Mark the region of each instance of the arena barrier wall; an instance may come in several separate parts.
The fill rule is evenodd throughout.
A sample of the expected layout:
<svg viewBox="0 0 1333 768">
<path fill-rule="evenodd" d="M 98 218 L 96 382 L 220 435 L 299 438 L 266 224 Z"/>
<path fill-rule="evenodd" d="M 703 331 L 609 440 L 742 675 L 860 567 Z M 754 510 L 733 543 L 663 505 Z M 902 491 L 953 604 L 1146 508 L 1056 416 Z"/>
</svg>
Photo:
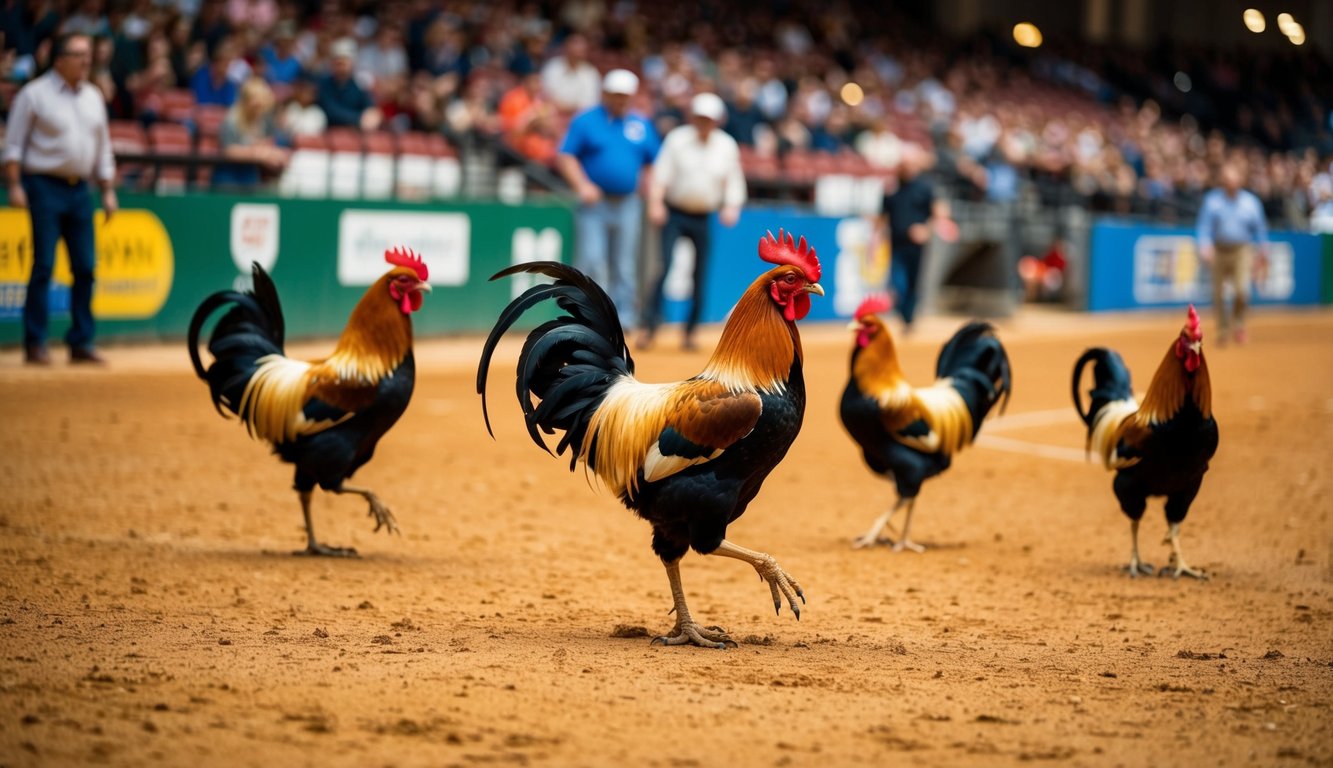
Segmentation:
<svg viewBox="0 0 1333 768">
<path fill-rule="evenodd" d="M 1211 278 L 1209 268 L 1199 260 L 1193 229 L 1098 222 L 1092 229 L 1087 291 L 1089 311 L 1179 307 L 1192 303 L 1202 306 L 1211 304 Z M 1321 303 L 1321 291 L 1326 292 L 1328 260 L 1323 254 L 1319 235 L 1278 231 L 1271 233 L 1267 269 L 1259 273 L 1252 293 L 1255 303 L 1271 305 L 1309 305 Z"/>
<path fill-rule="evenodd" d="M 183 338 L 195 308 L 206 295 L 223 288 L 249 288 L 251 262 L 258 262 L 273 276 L 281 296 L 289 337 L 337 335 L 365 288 L 387 269 L 382 251 L 400 243 L 419 251 L 429 266 L 433 292 L 413 321 L 419 333 L 487 331 L 505 304 L 531 282 L 514 279 L 489 284 L 488 277 L 514 262 L 537 260 L 571 260 L 574 218 L 568 205 L 553 203 L 512 206 L 495 203 L 413 204 L 386 202 L 348 202 L 212 195 L 169 197 L 123 194 L 121 210 L 105 225 L 98 214 L 95 310 L 98 340 Z M 25 211 L 0 208 L 0 344 L 22 342 L 21 315 L 31 263 L 30 223 Z M 58 342 L 68 323 L 70 271 L 62 242 L 57 255 L 56 279 L 52 289 L 51 342 Z"/>
<path fill-rule="evenodd" d="M 820 282 L 826 293 L 825 297 L 812 297 L 810 320 L 830 320 L 849 317 L 869 289 L 883 291 L 887 281 L 889 253 L 868 218 L 820 216 L 798 207 L 746 208 L 734 228 L 723 227 L 714 215 L 710 223 L 711 255 L 708 262 L 702 322 L 718 322 L 724 320 L 741 294 L 769 265 L 758 260 L 757 243 L 770 231 L 776 236 L 780 228 L 806 238 L 818 255 L 822 270 Z M 664 317 L 669 323 L 685 320 L 690 295 L 694 257 L 692 245 L 682 237 L 676 244 L 676 257 L 667 281 Z M 652 266 L 647 280 L 654 279 L 660 266 Z"/>
<path fill-rule="evenodd" d="M 1323 280 L 1322 295 L 1323 304 L 1333 304 L 1333 234 L 1321 234 Z"/>
</svg>

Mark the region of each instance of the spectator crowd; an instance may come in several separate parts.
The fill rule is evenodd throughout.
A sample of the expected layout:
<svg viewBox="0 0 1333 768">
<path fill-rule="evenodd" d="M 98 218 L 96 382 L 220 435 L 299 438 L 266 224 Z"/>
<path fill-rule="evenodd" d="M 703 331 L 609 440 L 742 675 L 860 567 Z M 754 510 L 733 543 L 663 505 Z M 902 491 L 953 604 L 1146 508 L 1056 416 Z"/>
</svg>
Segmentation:
<svg viewBox="0 0 1333 768">
<path fill-rule="evenodd" d="M 457 0 L 8 0 L 0 18 L 0 116 L 16 87 L 47 67 L 55 35 L 79 31 L 95 37 L 92 81 L 103 91 L 112 120 L 193 124 L 191 111 L 176 109 L 186 91 L 191 109 L 211 105 L 228 110 L 219 151 L 273 174 L 296 137 L 343 126 L 365 131 L 445 133 L 456 141 L 494 141 L 532 162 L 550 165 L 572 116 L 597 103 L 602 73 L 620 66 L 641 74 L 643 85 L 631 107 L 652 119 L 660 136 L 682 123 L 695 93 L 717 92 L 727 103 L 725 130 L 740 144 L 746 175 L 782 193 L 828 168 L 895 178 L 906 149 L 925 147 L 936 159 L 933 175 L 959 197 L 1003 201 L 1034 198 L 1045 204 L 1085 204 L 1093 209 L 1180 219 L 1191 217 L 1222 164 L 1236 160 L 1271 218 L 1300 226 L 1333 208 L 1333 67 L 1311 46 L 1281 51 L 1186 50 L 1168 45 L 1145 52 L 1054 41 L 1034 51 L 1017 48 L 1006 36 L 981 34 L 963 42 L 947 40 L 904 12 L 809 0 L 762 5 L 724 2 L 646 3 L 635 0 Z M 238 185 L 254 179 L 235 169 L 222 178 Z"/>
</svg>

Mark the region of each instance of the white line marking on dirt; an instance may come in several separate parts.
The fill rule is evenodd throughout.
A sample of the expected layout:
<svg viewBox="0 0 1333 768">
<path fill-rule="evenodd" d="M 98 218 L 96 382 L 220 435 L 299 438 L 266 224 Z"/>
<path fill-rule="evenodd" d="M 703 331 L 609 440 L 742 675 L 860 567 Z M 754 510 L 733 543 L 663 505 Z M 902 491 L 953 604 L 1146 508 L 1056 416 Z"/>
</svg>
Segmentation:
<svg viewBox="0 0 1333 768">
<path fill-rule="evenodd" d="M 985 429 L 989 432 L 1000 430 L 1052 425 L 1065 423 L 1076 424 L 1080 421 L 1071 406 L 1066 408 L 1036 411 L 996 417 L 986 424 Z"/>
<path fill-rule="evenodd" d="M 976 445 L 998 450 L 1080 463 L 1088 463 L 1085 451 L 1066 447 L 1046 445 L 987 434 L 978 435 Z"/>
</svg>

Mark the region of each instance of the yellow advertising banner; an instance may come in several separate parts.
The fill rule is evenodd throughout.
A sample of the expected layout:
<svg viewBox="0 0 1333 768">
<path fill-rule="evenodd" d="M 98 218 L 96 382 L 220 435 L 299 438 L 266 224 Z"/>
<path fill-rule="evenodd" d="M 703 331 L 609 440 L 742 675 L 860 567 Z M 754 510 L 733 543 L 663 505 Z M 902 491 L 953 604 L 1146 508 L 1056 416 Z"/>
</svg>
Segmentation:
<svg viewBox="0 0 1333 768">
<path fill-rule="evenodd" d="M 165 303 L 171 289 L 174 275 L 174 255 L 170 239 L 163 224 L 155 213 L 145 210 L 121 210 L 107 224 L 102 210 L 95 213 L 96 278 L 92 309 L 98 319 L 144 319 L 154 317 Z M 21 314 L 32 263 L 31 222 L 26 211 L 4 208 L 0 213 L 0 318 L 15 318 Z M 68 309 L 68 289 L 72 281 L 66 248 L 62 239 L 57 248 L 53 285 L 52 310 Z"/>
</svg>

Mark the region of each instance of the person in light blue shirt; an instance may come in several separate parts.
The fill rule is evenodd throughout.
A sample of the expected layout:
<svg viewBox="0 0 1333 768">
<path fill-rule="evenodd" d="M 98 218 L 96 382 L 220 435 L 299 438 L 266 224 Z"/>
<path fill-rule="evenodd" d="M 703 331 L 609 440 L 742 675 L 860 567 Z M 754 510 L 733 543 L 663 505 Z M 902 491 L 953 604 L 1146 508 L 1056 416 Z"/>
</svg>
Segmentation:
<svg viewBox="0 0 1333 768">
<path fill-rule="evenodd" d="M 628 70 L 618 69 L 608 72 L 602 82 L 603 102 L 573 118 L 556 158 L 557 168 L 578 196 L 579 206 L 576 212 L 575 266 L 605 288 L 617 307 L 623 329 L 630 331 L 638 321 L 637 280 L 638 252 L 643 206 L 638 193 L 641 175 L 648 174 L 661 144 L 650 120 L 629 111 L 630 98 L 638 91 L 638 78 Z"/>
<path fill-rule="evenodd" d="M 1219 326 L 1219 345 L 1224 345 L 1230 335 L 1239 343 L 1244 343 L 1247 337 L 1244 322 L 1256 249 L 1260 265 L 1266 264 L 1268 235 L 1263 205 L 1257 196 L 1241 187 L 1241 171 L 1235 164 L 1228 164 L 1222 168 L 1220 187 L 1210 190 L 1204 197 L 1197 223 L 1197 237 L 1200 259 L 1212 268 L 1213 302 Z M 1234 295 L 1233 308 L 1227 309 L 1224 289 L 1228 282 L 1232 283 Z"/>
</svg>

